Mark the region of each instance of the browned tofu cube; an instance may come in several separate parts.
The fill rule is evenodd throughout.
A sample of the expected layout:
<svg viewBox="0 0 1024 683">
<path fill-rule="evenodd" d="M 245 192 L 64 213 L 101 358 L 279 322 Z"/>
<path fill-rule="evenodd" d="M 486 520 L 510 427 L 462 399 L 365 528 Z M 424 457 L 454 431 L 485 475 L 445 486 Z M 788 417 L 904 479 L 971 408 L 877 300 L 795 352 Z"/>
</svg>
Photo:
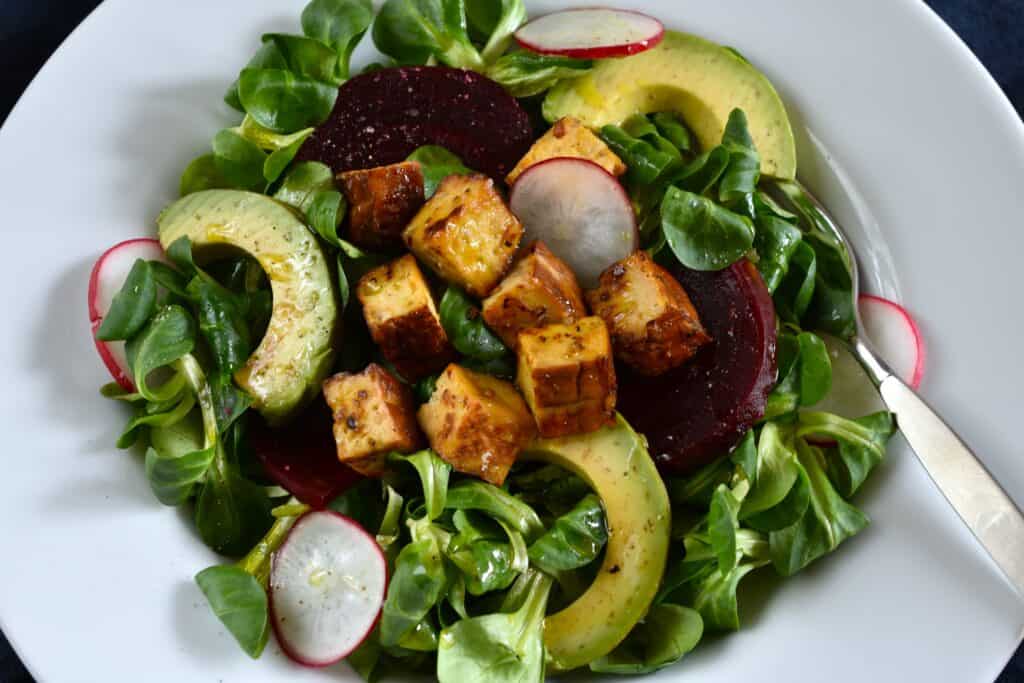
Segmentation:
<svg viewBox="0 0 1024 683">
<path fill-rule="evenodd" d="M 623 161 L 594 133 L 575 118 L 565 117 L 556 122 L 542 137 L 535 142 L 527 153 L 506 177 L 506 182 L 510 185 L 528 168 L 548 159 L 559 157 L 581 158 L 594 162 L 614 176 L 619 176 L 625 173 L 627 168 Z"/>
<path fill-rule="evenodd" d="M 457 471 L 476 476 L 495 485 L 501 485 L 520 450 L 530 443 L 535 435 L 534 423 L 526 404 L 513 385 L 494 377 L 451 364 L 442 372 L 430 401 L 419 408 L 419 421 L 433 449 Z"/>
<path fill-rule="evenodd" d="M 486 300 L 482 301 L 482 314 L 487 325 L 511 348 L 517 348 L 519 333 L 525 330 L 550 324 L 574 322 L 587 314 L 582 293 L 571 269 L 541 242 L 534 242 L 525 250 L 510 272 Z"/>
<path fill-rule="evenodd" d="M 336 178 L 349 206 L 345 235 L 351 242 L 368 249 L 383 249 L 400 247 L 402 243 L 401 235 L 404 228 L 424 203 L 424 183 L 420 165 L 416 162 L 403 162 L 369 169 L 342 172 Z"/>
<path fill-rule="evenodd" d="M 454 356 L 454 351 L 442 326 L 432 294 L 414 257 L 410 253 L 402 257 L 370 271 L 361 278 L 357 287 L 357 293 L 370 334 L 385 356 L 405 379 L 413 381 L 440 371 Z"/>
<path fill-rule="evenodd" d="M 692 357 L 700 347 L 712 340 L 704 329 L 686 292 L 677 280 L 641 250 L 614 264 L 602 273 L 597 289 L 587 292 L 587 298 L 593 313 L 601 317 L 609 327 L 615 356 L 643 375 L 659 375 L 680 365 Z"/>
<path fill-rule="evenodd" d="M 496 286 L 510 266 L 519 245 L 523 230 L 522 225 L 509 209 L 490 178 L 476 174 L 463 176 L 449 176 L 443 180 L 433 195 L 411 221 L 403 234 L 406 244 L 417 257 L 444 279 L 457 285 L 473 296 L 483 299 Z"/>
<path fill-rule="evenodd" d="M 534 416 L 540 435 L 548 438 L 592 431 L 613 423 L 617 388 L 611 345 L 607 329 L 602 318 L 591 316 L 570 324 L 556 324 L 520 333 L 517 380 Z"/>
<path fill-rule="evenodd" d="M 412 452 L 422 445 L 422 437 L 415 418 L 415 406 L 410 388 L 379 365 L 372 364 L 358 374 L 340 373 L 326 380 L 323 385 L 324 396 L 333 414 L 334 424 L 333 431 L 339 459 L 354 470 L 368 476 L 380 476 L 387 468 L 387 454 L 393 451 L 405 453 Z"/>
</svg>

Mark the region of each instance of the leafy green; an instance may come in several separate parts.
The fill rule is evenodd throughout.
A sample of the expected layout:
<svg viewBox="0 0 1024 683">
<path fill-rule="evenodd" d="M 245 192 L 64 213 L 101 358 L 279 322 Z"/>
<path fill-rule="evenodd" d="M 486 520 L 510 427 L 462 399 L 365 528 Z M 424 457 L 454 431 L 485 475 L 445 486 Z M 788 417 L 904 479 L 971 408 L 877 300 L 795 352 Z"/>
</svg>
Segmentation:
<svg viewBox="0 0 1024 683">
<path fill-rule="evenodd" d="M 485 361 L 495 360 L 509 354 L 509 350 L 497 335 L 488 329 L 475 302 L 461 290 L 450 285 L 445 292 L 440 303 L 439 312 L 442 324 L 454 347 L 463 355 Z"/>
<path fill-rule="evenodd" d="M 267 68 L 277 68 L 284 69 L 288 67 L 287 62 L 274 43 L 264 43 L 257 51 L 244 68 L 260 69 Z M 224 101 L 230 106 L 240 112 L 245 113 L 245 110 L 239 98 L 238 87 L 238 80 L 236 79 L 224 96 Z"/>
<path fill-rule="evenodd" d="M 737 595 L 739 581 L 750 572 L 763 564 L 762 562 L 740 562 L 730 572 L 724 573 L 717 569 L 696 585 L 690 603 L 700 614 L 707 629 L 714 630 L 735 630 L 739 628 L 739 617 Z"/>
<path fill-rule="evenodd" d="M 529 557 L 533 565 L 550 574 L 574 569 L 587 565 L 595 559 L 609 538 L 599 497 L 589 493 L 572 510 L 556 519 L 550 528 L 529 547 Z"/>
<path fill-rule="evenodd" d="M 841 247 L 832 240 L 817 234 L 808 234 L 803 238 L 813 249 L 815 256 L 815 284 L 812 298 L 801 323 L 806 328 L 825 332 L 847 340 L 856 332 L 855 305 L 853 297 L 852 280 L 847 259 Z"/>
<path fill-rule="evenodd" d="M 328 503 L 328 508 L 346 516 L 358 522 L 364 529 L 372 532 L 378 529 L 383 519 L 384 509 L 384 502 L 381 496 L 381 487 L 379 482 L 370 478 L 362 479 Z"/>
<path fill-rule="evenodd" d="M 848 498 L 855 494 L 870 473 L 884 458 L 886 444 L 895 431 L 896 427 L 892 413 L 881 411 L 853 421 L 871 432 L 866 440 L 861 433 L 857 439 L 849 439 L 847 430 L 834 430 L 830 432 L 838 444 L 837 453 L 830 453 L 826 461 L 826 468 L 830 479 L 840 494 Z"/>
<path fill-rule="evenodd" d="M 814 292 L 817 266 L 815 249 L 802 239 L 795 247 L 788 263 L 788 269 L 774 293 L 773 298 L 778 316 L 783 321 L 792 324 L 798 324 L 810 305 Z"/>
<path fill-rule="evenodd" d="M 314 193 L 307 209 L 307 219 L 310 225 L 323 240 L 334 247 L 340 247 L 341 241 L 337 233 L 338 228 L 344 219 L 348 206 L 344 197 L 338 190 L 319 190 Z"/>
<path fill-rule="evenodd" d="M 254 576 L 235 566 L 212 566 L 196 575 L 195 580 L 206 597 L 213 611 L 234 637 L 245 652 L 254 659 L 260 656 L 267 642 L 269 634 L 268 602 L 266 592 Z"/>
<path fill-rule="evenodd" d="M 750 515 L 743 520 L 744 524 L 755 530 L 766 533 L 783 529 L 796 523 L 803 517 L 810 503 L 810 484 L 805 470 L 801 467 L 797 467 L 797 478 L 784 499 L 769 509 Z"/>
<path fill-rule="evenodd" d="M 334 175 L 332 170 L 326 165 L 320 162 L 308 161 L 299 163 L 292 167 L 273 196 L 278 200 L 293 207 L 305 216 L 319 191 L 334 189 Z"/>
<path fill-rule="evenodd" d="M 164 454 L 151 447 L 146 450 L 145 461 L 145 472 L 151 488 L 158 500 L 165 505 L 175 506 L 180 505 L 189 499 L 196 485 L 202 482 L 213 460 L 215 452 L 213 447 L 177 455 L 171 454 Z"/>
<path fill-rule="evenodd" d="M 588 72 L 593 66 L 592 60 L 581 59 L 552 55 L 542 55 L 527 51 L 514 51 L 506 54 L 497 59 L 487 70 L 487 75 L 493 80 L 504 86 L 514 97 L 522 98 L 537 95 L 548 90 L 561 80 L 575 78 Z"/>
<path fill-rule="evenodd" d="M 787 496 L 798 477 L 798 467 L 795 450 L 787 441 L 792 436 L 784 433 L 776 422 L 768 422 L 762 429 L 758 439 L 756 455 L 756 468 L 751 478 L 751 489 L 742 504 L 741 517 L 745 518 L 770 509 L 781 503 Z"/>
<path fill-rule="evenodd" d="M 219 371 L 223 374 L 229 375 L 240 369 L 247 360 L 252 350 L 252 344 L 244 309 L 235 295 L 207 275 L 201 274 L 193 278 L 186 290 L 190 298 L 195 302 L 200 331 L 212 352 L 215 363 Z"/>
<path fill-rule="evenodd" d="M 195 345 L 195 324 L 192 318 L 184 308 L 178 305 L 169 305 L 161 308 L 138 334 L 128 341 L 126 351 L 139 394 L 151 401 L 167 400 L 177 395 L 180 385 L 171 389 L 170 382 L 156 389 L 150 387 L 150 373 L 157 369 L 171 364 L 192 351 Z"/>
<path fill-rule="evenodd" d="M 216 168 L 230 187 L 247 190 L 262 192 L 266 185 L 263 169 L 268 155 L 257 145 L 232 129 L 223 129 L 213 137 L 212 146 Z"/>
<path fill-rule="evenodd" d="M 316 126 L 327 118 L 333 108 L 338 92 L 336 87 L 284 69 L 256 69 L 246 68 L 239 75 L 239 98 L 248 115 L 261 125 L 276 132 L 289 133 L 312 126 Z M 262 179 L 262 165 L 259 172 Z"/>
<path fill-rule="evenodd" d="M 450 175 L 466 175 L 474 172 L 465 166 L 460 158 L 445 148 L 437 145 L 426 145 L 418 148 L 406 159 L 410 161 L 415 161 L 419 163 L 423 177 L 424 185 L 424 198 L 428 199 L 433 196 L 440 182 Z"/>
<path fill-rule="evenodd" d="M 349 74 L 349 63 L 352 52 L 367 30 L 373 20 L 373 10 L 370 0 L 314 0 L 305 7 L 301 17 L 302 29 L 306 36 L 317 40 L 333 48 L 338 58 L 334 77 L 340 80 L 347 79 Z"/>
<path fill-rule="evenodd" d="M 504 53 L 511 41 L 513 33 L 526 21 L 527 13 L 523 0 L 466 0 L 467 14 L 473 5 L 489 4 L 492 8 L 489 13 L 494 19 L 487 32 L 489 37 L 481 52 L 481 59 L 488 64 L 492 63 Z M 479 17 L 480 12 L 476 10 L 473 14 Z"/>
<path fill-rule="evenodd" d="M 760 159 L 749 132 L 746 115 L 741 109 L 732 109 L 723 136 L 722 145 L 729 154 L 729 162 L 720 181 L 719 190 L 719 199 L 726 203 L 736 202 L 754 193 L 760 176 Z"/>
<path fill-rule="evenodd" d="M 864 514 L 842 499 L 830 482 L 826 473 L 824 458 L 821 450 L 798 438 L 796 446 L 799 462 L 806 475 L 810 490 L 810 503 L 801 519 L 793 525 L 771 533 L 769 537 L 772 563 L 778 572 L 785 576 L 795 574 L 815 560 L 837 548 L 843 541 L 859 532 L 869 523 Z"/>
<path fill-rule="evenodd" d="M 753 246 L 758 256 L 757 267 L 769 291 L 774 294 L 788 273 L 790 261 L 801 242 L 802 234 L 799 228 L 784 220 L 771 216 L 759 216 L 756 221 L 756 233 Z"/>
<path fill-rule="evenodd" d="M 479 510 L 509 525 L 523 535 L 529 542 L 543 533 L 543 525 L 535 511 L 523 502 L 502 489 L 478 480 L 463 480 L 449 488 L 445 506 L 451 510 Z"/>
<path fill-rule="evenodd" d="M 467 681 L 485 681 L 489 683 L 523 683 L 543 680 L 545 663 L 542 626 L 552 580 L 540 572 L 530 572 L 525 602 L 512 613 L 497 613 L 461 620 L 442 631 L 437 661 L 437 678 L 442 683 L 461 683 Z"/>
<path fill-rule="evenodd" d="M 380 622 L 380 642 L 386 647 L 395 646 L 424 619 L 427 614 L 444 595 L 448 580 L 443 552 L 437 535 L 428 533 L 421 538 L 407 545 L 399 552 L 391 578 Z"/>
<path fill-rule="evenodd" d="M 790 413 L 801 406 L 809 406 L 818 402 L 828 394 L 832 382 L 831 363 L 827 348 L 821 338 L 810 332 L 801 332 L 797 334 L 783 333 L 778 335 L 777 344 L 778 381 L 769 396 L 765 419 L 772 418 Z"/>
<path fill-rule="evenodd" d="M 662 225 L 668 245 L 677 258 L 683 265 L 696 270 L 719 270 L 738 260 L 752 248 L 754 239 L 754 229 L 749 219 L 732 212 L 709 199 L 672 186 L 666 193 L 661 205 Z"/>
<path fill-rule="evenodd" d="M 453 67 L 480 70 L 485 66 L 483 59 L 468 37 L 464 0 L 385 0 L 373 25 L 372 35 L 373 41 L 379 51 L 402 64 L 426 64 L 431 55 L 442 63 Z"/>
<path fill-rule="evenodd" d="M 195 515 L 197 528 L 203 541 L 216 552 L 230 556 L 242 555 L 262 537 L 271 525 L 270 502 L 262 487 L 244 478 L 233 463 L 228 463 L 223 455 L 218 453 L 210 467 L 196 503 Z"/>
<path fill-rule="evenodd" d="M 456 526 L 460 527 L 460 533 L 455 536 L 447 552 L 447 556 L 463 575 L 467 589 L 471 595 L 481 595 L 496 590 L 503 590 L 509 587 L 523 568 L 518 566 L 515 547 L 510 543 L 488 531 L 481 532 L 478 528 L 456 521 Z M 467 518 L 465 511 L 457 511 L 456 515 L 461 515 L 463 520 Z"/>
<path fill-rule="evenodd" d="M 271 152 L 264 162 L 263 170 L 264 178 L 268 183 L 272 183 L 279 179 L 286 169 L 291 163 L 305 141 L 313 132 L 314 128 L 309 128 L 296 134 L 295 139 L 286 146 Z"/>
<path fill-rule="evenodd" d="M 650 119 L 660 135 L 683 153 L 692 151 L 695 145 L 692 134 L 683 122 L 673 112 L 659 112 L 650 115 Z"/>
<path fill-rule="evenodd" d="M 721 484 L 715 491 L 712 497 L 708 514 L 708 538 L 713 552 L 717 560 L 718 569 L 723 575 L 729 573 L 737 564 L 737 542 L 736 537 L 739 526 L 738 516 L 741 502 L 725 484 Z"/>
<path fill-rule="evenodd" d="M 230 187 L 230 182 L 221 172 L 213 153 L 206 153 L 194 159 L 186 168 L 179 181 L 179 195 L 183 196 L 203 190 L 225 188 Z"/>
<path fill-rule="evenodd" d="M 613 651 L 589 664 L 591 670 L 600 673 L 631 675 L 651 673 L 679 661 L 687 653 L 694 649 L 703 635 L 704 625 L 699 612 L 690 608 L 672 604 L 662 604 L 653 606 L 644 618 Z"/>
<path fill-rule="evenodd" d="M 415 469 L 418 475 L 426 506 L 427 518 L 431 521 L 435 519 L 444 511 L 448 488 L 448 482 L 452 467 L 431 450 L 427 449 L 408 455 L 397 453 L 391 453 L 388 460 L 408 463 Z"/>
<path fill-rule="evenodd" d="M 157 306 L 157 288 L 152 266 L 148 261 L 137 259 L 133 265 L 123 285 L 113 299 L 111 305 L 96 334 L 97 339 L 104 341 L 127 340 L 140 330 L 152 316 Z"/>
<path fill-rule="evenodd" d="M 297 76 L 305 77 L 327 84 L 340 85 L 345 79 L 339 67 L 339 54 L 322 41 L 309 37 L 278 33 L 269 33 L 262 36 L 263 43 L 272 42 L 283 57 L 290 71 Z"/>
<path fill-rule="evenodd" d="M 600 129 L 600 136 L 609 147 L 627 164 L 628 170 L 626 180 L 630 185 L 645 185 L 655 182 L 678 159 L 671 154 L 660 150 L 645 140 L 634 137 L 618 126 L 607 125 Z"/>
</svg>

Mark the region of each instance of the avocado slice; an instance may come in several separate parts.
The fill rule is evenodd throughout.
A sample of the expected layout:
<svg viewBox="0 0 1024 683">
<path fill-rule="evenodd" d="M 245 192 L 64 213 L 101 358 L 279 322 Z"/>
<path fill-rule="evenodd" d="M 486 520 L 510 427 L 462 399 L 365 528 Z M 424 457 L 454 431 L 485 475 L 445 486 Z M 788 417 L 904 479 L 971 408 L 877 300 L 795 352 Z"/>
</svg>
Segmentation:
<svg viewBox="0 0 1024 683">
<path fill-rule="evenodd" d="M 671 515 L 667 492 L 643 439 L 618 415 L 615 425 L 591 433 L 535 442 L 524 457 L 555 464 L 582 477 L 600 498 L 604 508 L 609 534 L 604 560 L 597 577 L 585 593 L 569 606 L 545 619 L 544 633 L 549 669 L 563 671 L 582 666 L 614 649 L 646 613 L 658 589 L 665 566 L 670 537 Z"/>
<path fill-rule="evenodd" d="M 706 151 L 720 143 L 730 112 L 735 108 L 742 108 L 747 116 L 751 134 L 762 161 L 761 170 L 764 175 L 782 179 L 795 179 L 797 163 L 794 138 L 785 108 L 775 89 L 764 75 L 734 51 L 694 35 L 666 30 L 663 41 L 654 48 L 626 58 L 601 60 L 589 73 L 576 79 L 561 82 L 548 93 L 543 105 L 544 118 L 552 122 L 566 116 L 573 116 L 592 128 L 621 123 L 631 115 L 662 111 L 675 111 L 681 115 Z"/>
<path fill-rule="evenodd" d="M 241 250 L 254 257 L 266 273 L 271 285 L 273 301 L 271 316 L 265 336 L 246 363 L 234 376 L 238 385 L 252 397 L 256 409 L 273 425 L 284 422 L 319 393 L 321 383 L 332 367 L 334 352 L 332 344 L 338 313 L 331 270 L 317 241 L 301 220 L 287 207 L 264 195 L 234 190 L 206 190 L 187 195 L 167 207 L 158 218 L 159 238 L 165 249 L 183 236 L 190 239 L 197 258 L 215 257 L 224 251 Z"/>
</svg>

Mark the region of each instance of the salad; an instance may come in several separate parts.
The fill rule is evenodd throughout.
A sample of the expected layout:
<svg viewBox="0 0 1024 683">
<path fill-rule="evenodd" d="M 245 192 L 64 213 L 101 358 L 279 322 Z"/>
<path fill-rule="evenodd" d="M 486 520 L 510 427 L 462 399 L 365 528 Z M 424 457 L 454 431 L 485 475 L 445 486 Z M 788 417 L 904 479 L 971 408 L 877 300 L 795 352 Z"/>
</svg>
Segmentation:
<svg viewBox="0 0 1024 683">
<path fill-rule="evenodd" d="M 269 34 L 224 96 L 239 118 L 182 172 L 179 198 L 157 217 L 157 237 L 123 241 L 99 257 L 90 280 L 89 307 L 97 349 L 115 380 L 101 391 L 131 413 L 116 445 L 143 451 L 147 481 L 161 504 L 188 509 L 202 541 L 224 559 L 194 577 L 214 614 L 250 657 L 259 658 L 272 633 L 283 651 L 302 666 L 326 666 L 344 660 L 368 681 L 411 672 L 428 672 L 442 681 L 542 681 L 547 674 L 584 668 L 596 673 L 645 674 L 675 664 L 709 635 L 740 628 L 738 586 L 754 570 L 791 577 L 830 553 L 869 524 L 851 499 L 884 456 L 895 422 L 887 411 L 844 414 L 842 396 L 874 391 L 836 341 L 855 333 L 855 310 L 849 260 L 796 180 L 796 150 L 785 107 L 769 81 L 737 51 L 675 30 L 642 13 L 600 8 L 562 11 L 529 20 L 522 0 L 387 0 L 376 13 L 368 0 L 313 0 L 301 14 L 301 34 Z M 350 57 L 368 32 L 383 61 L 355 68 Z M 888 301 L 869 304 L 905 315 Z"/>
</svg>

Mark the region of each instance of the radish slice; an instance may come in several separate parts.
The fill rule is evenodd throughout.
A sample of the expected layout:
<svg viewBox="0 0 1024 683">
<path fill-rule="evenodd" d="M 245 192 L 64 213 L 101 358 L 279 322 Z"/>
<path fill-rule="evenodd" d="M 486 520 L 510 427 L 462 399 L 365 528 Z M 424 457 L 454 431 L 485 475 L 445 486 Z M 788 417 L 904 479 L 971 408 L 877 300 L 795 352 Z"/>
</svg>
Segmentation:
<svg viewBox="0 0 1024 683">
<path fill-rule="evenodd" d="M 275 634 L 282 648 L 291 659 L 306 666 L 321 667 L 330 665 L 342 659 L 363 642 L 375 625 L 382 608 L 387 582 L 386 561 L 378 543 L 352 519 L 331 511 L 319 511 L 306 514 L 296 522 L 281 548 L 274 556 L 269 585 L 271 618 Z"/>
<path fill-rule="evenodd" d="M 917 325 L 907 311 L 894 302 L 872 295 L 861 295 L 858 304 L 866 336 L 875 344 L 880 355 L 890 365 L 897 375 L 915 389 L 919 387 L 924 371 L 924 344 Z M 822 335 L 829 352 L 832 364 L 832 390 L 814 409 L 856 418 L 887 409 L 874 384 L 845 344 L 830 336 Z M 832 445 L 831 441 L 822 441 L 821 445 Z"/>
<path fill-rule="evenodd" d="M 542 16 L 527 23 L 515 33 L 515 39 L 523 47 L 537 53 L 559 55 L 584 59 L 592 59 L 627 56 L 641 52 L 656 46 L 664 37 L 664 26 L 659 20 L 639 12 L 606 8 L 586 8 L 556 12 Z"/>
<path fill-rule="evenodd" d="M 542 241 L 574 271 L 582 287 L 589 289 L 597 286 L 599 276 L 603 270 L 634 252 L 638 247 L 638 236 L 634 211 L 624 189 L 615 178 L 598 165 L 584 159 L 560 157 L 544 161 L 527 169 L 516 181 L 511 190 L 510 207 L 524 225 L 524 245 L 536 240 Z"/>
<path fill-rule="evenodd" d="M 912 317 L 902 306 L 886 299 L 871 295 L 861 295 L 859 299 L 859 309 L 866 335 L 875 345 L 883 359 L 889 364 L 898 376 L 914 389 L 918 388 L 923 378 L 925 359 L 925 348 L 922 336 L 916 323 Z"/>
<path fill-rule="evenodd" d="M 124 347 L 124 342 L 103 342 L 94 337 L 109 309 L 115 295 L 119 292 L 136 260 L 164 260 L 164 252 L 158 240 L 147 238 L 139 238 L 122 242 L 112 247 L 102 254 L 92 269 L 88 287 L 88 307 L 93 337 L 100 356 L 116 382 L 126 391 L 134 392 L 135 388 L 131 378 Z"/>
</svg>

